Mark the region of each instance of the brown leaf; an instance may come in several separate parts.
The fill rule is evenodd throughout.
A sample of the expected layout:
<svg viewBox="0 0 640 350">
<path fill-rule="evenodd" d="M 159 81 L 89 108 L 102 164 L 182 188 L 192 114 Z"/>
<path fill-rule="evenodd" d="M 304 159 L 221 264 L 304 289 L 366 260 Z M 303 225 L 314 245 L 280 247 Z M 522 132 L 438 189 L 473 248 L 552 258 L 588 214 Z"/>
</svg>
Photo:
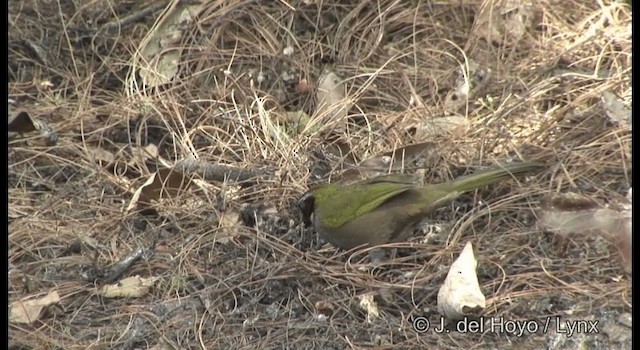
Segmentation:
<svg viewBox="0 0 640 350">
<path fill-rule="evenodd" d="M 419 123 L 409 126 L 409 130 L 415 130 L 414 139 L 420 142 L 432 140 L 441 136 L 456 137 L 460 137 L 466 134 L 469 129 L 470 125 L 468 118 L 460 116 L 449 116 L 445 117 L 441 117 L 429 119 Z"/>
<path fill-rule="evenodd" d="M 240 222 L 241 220 L 240 216 L 240 212 L 236 210 L 228 210 L 219 214 L 218 221 L 218 230 L 215 234 L 217 243 L 226 244 L 230 242 L 232 238 L 239 235 L 239 230 L 241 226 Z"/>
<path fill-rule="evenodd" d="M 19 300 L 15 301 L 10 304 L 10 311 L 9 318 L 10 322 L 23 323 L 32 323 L 38 319 L 43 309 L 48 306 L 59 302 L 60 298 L 57 291 L 51 291 L 45 297 L 23 301 Z"/>
<path fill-rule="evenodd" d="M 167 83 L 174 77 L 178 70 L 178 65 L 181 53 L 180 45 L 180 41 L 185 30 L 203 8 L 203 3 L 199 2 L 193 2 L 184 3 L 178 2 L 163 13 L 163 16 L 149 32 L 144 40 L 140 49 L 140 54 L 134 57 L 134 66 L 138 68 L 138 72 L 146 86 L 151 87 Z"/>
<path fill-rule="evenodd" d="M 631 234 L 631 204 L 617 205 L 624 210 L 614 210 L 608 207 L 600 207 L 590 198 L 574 193 L 565 193 L 563 194 L 556 194 L 542 200 L 538 216 L 540 224 L 550 231 L 564 236 L 569 235 L 583 235 L 591 233 L 602 233 L 615 244 L 621 251 L 623 266 L 627 272 L 631 273 Z"/>
<path fill-rule="evenodd" d="M 136 190 L 132 199 L 126 211 L 134 209 L 142 209 L 148 207 L 153 201 L 157 201 L 162 198 L 174 196 L 190 187 L 192 183 L 191 177 L 187 176 L 181 172 L 172 168 L 163 168 L 152 174 L 143 185 Z"/>
<path fill-rule="evenodd" d="M 324 73 L 319 79 L 316 95 L 316 100 L 317 102 L 315 114 L 320 116 L 325 120 L 346 120 L 350 104 L 346 96 L 346 88 L 342 79 L 333 72 L 328 72 Z"/>
<path fill-rule="evenodd" d="M 591 198 L 572 192 L 566 193 L 558 193 L 547 196 L 541 199 L 541 207 L 548 209 L 554 208 L 563 211 L 586 210 L 597 208 L 601 206 Z"/>
<path fill-rule="evenodd" d="M 611 92 L 607 91 L 603 91 L 601 97 L 602 102 L 606 113 L 608 117 L 622 127 L 631 129 L 631 122 L 632 118 L 631 111 L 618 97 Z"/>
<path fill-rule="evenodd" d="M 138 164 L 143 163 L 148 160 L 154 160 L 159 157 L 158 148 L 155 144 L 151 143 L 143 147 L 134 146 L 131 148 L 132 158 L 128 163 L 130 165 L 134 165 Z"/>
<path fill-rule="evenodd" d="M 542 226 L 554 232 L 562 234 L 583 234 L 591 232 L 598 231 L 614 236 L 620 233 L 624 228 L 626 220 L 626 215 L 611 209 L 603 208 L 583 210 L 564 211 L 551 208 L 553 209 L 542 210 L 539 217 Z"/>
<path fill-rule="evenodd" d="M 405 168 L 425 165 L 429 163 L 429 161 L 435 161 L 437 155 L 436 144 L 432 142 L 423 142 L 400 147 L 392 151 L 386 152 L 369 158 L 359 163 L 359 166 L 367 168 L 389 170 L 399 170 Z"/>
<path fill-rule="evenodd" d="M 438 155 L 436 148 L 436 144 L 432 142 L 419 143 L 403 146 L 391 151 L 385 152 L 371 157 L 345 170 L 337 177 L 336 181 L 345 184 L 380 175 L 400 171 L 404 169 L 420 168 L 436 162 Z M 417 177 L 416 184 L 419 184 Z"/>
<path fill-rule="evenodd" d="M 501 44 L 513 44 L 519 41 L 533 24 L 532 20 L 534 15 L 532 1 L 524 0 L 485 0 L 481 5 L 480 9 L 474 21 L 472 35 L 473 39 L 482 38 L 490 43 Z"/>
<path fill-rule="evenodd" d="M 104 167 L 111 165 L 115 162 L 115 155 L 111 152 L 104 149 L 100 147 L 86 146 L 85 149 L 85 153 L 89 158 L 89 160 L 95 163 L 99 164 Z"/>
<path fill-rule="evenodd" d="M 36 131 L 37 129 L 29 113 L 24 111 L 17 113 L 14 117 L 9 120 L 8 125 L 8 131 L 11 132 L 28 133 L 26 132 Z"/>
<path fill-rule="evenodd" d="M 131 297 L 142 297 L 149 293 L 150 288 L 153 286 L 157 278 L 142 278 L 139 276 L 132 276 L 124 279 L 115 284 L 105 285 L 99 290 L 99 293 L 106 298 Z"/>
<path fill-rule="evenodd" d="M 330 316 L 333 315 L 335 307 L 334 306 L 330 301 L 323 300 L 321 301 L 317 301 L 314 306 L 315 306 L 316 311 L 318 314 L 322 314 L 326 316 Z"/>
<path fill-rule="evenodd" d="M 26 133 L 34 131 L 39 131 L 47 146 L 51 146 L 56 144 L 58 140 L 58 135 L 49 124 L 37 118 L 33 117 L 27 112 L 21 111 L 8 121 L 8 132 Z"/>
</svg>

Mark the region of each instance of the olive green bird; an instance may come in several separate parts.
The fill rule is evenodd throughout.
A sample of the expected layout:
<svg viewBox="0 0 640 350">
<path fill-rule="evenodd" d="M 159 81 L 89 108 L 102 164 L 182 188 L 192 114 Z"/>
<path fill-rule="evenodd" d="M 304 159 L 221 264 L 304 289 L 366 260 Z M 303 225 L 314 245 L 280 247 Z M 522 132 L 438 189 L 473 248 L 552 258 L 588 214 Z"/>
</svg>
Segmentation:
<svg viewBox="0 0 640 350">
<path fill-rule="evenodd" d="M 416 185 L 415 176 L 395 174 L 377 177 L 346 185 L 334 184 L 326 184 L 305 193 L 298 202 L 306 226 L 312 223 L 310 219 L 313 213 L 313 224 L 316 231 L 334 246 L 345 249 L 351 249 L 362 245 L 373 246 L 406 240 L 411 234 L 416 225 L 435 210 L 445 205 L 463 193 L 539 170 L 545 165 L 535 162 L 522 162 L 509 164 L 478 172 L 443 183 L 420 186 Z"/>
</svg>

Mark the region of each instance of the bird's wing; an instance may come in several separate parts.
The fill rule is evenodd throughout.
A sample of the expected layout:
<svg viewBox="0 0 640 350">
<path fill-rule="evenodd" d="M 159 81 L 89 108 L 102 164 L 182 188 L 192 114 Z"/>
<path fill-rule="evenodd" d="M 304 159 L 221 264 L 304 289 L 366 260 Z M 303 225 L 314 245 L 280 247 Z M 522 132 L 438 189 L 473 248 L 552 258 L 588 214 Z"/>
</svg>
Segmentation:
<svg viewBox="0 0 640 350">
<path fill-rule="evenodd" d="M 391 189 L 389 186 L 389 182 L 383 182 L 380 181 L 368 184 L 365 189 L 366 193 L 366 200 L 360 201 L 351 201 L 358 206 L 354 207 L 355 211 L 355 218 L 370 212 L 376 209 L 389 200 L 400 194 L 405 192 L 411 188 L 411 186 L 395 186 Z M 360 196 L 361 198 L 365 198 L 365 196 Z"/>
<path fill-rule="evenodd" d="M 389 186 L 389 181 L 376 181 L 371 183 L 354 185 L 349 190 L 349 195 L 335 196 L 331 205 L 323 206 L 322 215 L 325 225 L 336 228 L 374 210 L 390 199 L 414 187 L 410 185 L 404 186 Z"/>
</svg>

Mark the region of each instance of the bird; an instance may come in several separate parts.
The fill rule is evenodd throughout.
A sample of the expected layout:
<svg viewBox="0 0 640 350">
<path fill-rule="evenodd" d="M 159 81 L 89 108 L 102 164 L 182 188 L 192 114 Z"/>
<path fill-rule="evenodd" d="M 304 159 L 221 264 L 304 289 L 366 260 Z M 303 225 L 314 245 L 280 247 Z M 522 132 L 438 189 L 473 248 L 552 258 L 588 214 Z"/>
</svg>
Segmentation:
<svg viewBox="0 0 640 350">
<path fill-rule="evenodd" d="M 449 203 L 462 194 L 492 184 L 534 172 L 542 169 L 546 166 L 538 161 L 507 163 L 445 182 L 434 184 L 418 185 L 415 176 L 406 174 L 395 174 L 378 176 L 349 184 L 332 183 L 321 185 L 304 193 L 297 202 L 305 227 L 313 225 L 317 233 L 335 247 L 347 250 L 362 246 L 369 247 L 404 241 L 411 235 L 418 224 L 437 209 Z"/>
</svg>

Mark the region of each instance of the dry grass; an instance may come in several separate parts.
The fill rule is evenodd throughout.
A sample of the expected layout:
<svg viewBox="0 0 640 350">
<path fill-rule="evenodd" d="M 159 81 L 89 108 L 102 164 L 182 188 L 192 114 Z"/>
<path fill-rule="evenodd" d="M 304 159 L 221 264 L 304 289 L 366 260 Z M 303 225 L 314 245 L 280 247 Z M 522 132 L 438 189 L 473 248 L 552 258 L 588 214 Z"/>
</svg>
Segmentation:
<svg viewBox="0 0 640 350">
<path fill-rule="evenodd" d="M 32 324 L 10 324 L 8 337 L 14 349 L 157 348 L 247 348 L 404 348 L 517 347 L 544 342 L 544 337 L 469 334 L 421 335 L 412 330 L 410 317 L 425 316 L 437 322 L 435 296 L 448 267 L 467 241 L 472 240 L 479 261 L 478 276 L 488 302 L 486 316 L 538 320 L 557 315 L 591 315 L 631 311 L 631 290 L 611 243 L 599 236 L 576 236 L 561 242 L 538 227 L 533 212 L 544 194 L 569 191 L 581 192 L 603 204 L 619 202 L 631 185 L 631 131 L 608 120 L 599 97 L 606 90 L 631 101 L 630 5 L 609 2 L 557 1 L 534 2 L 534 27 L 515 45 L 488 45 L 473 35 L 473 20 L 482 2 L 350 1 L 346 2 L 222 1 L 208 4 L 182 38 L 183 50 L 176 79 L 164 88 L 141 91 L 126 81 L 130 60 L 160 11 L 117 31 L 96 32 L 96 28 L 140 10 L 131 2 L 98 2 L 24 2 L 9 5 L 9 98 L 15 101 L 14 109 L 25 110 L 51 124 L 61 137 L 55 146 L 44 146 L 33 134 L 12 138 L 9 144 L 9 302 L 57 290 L 63 300 Z M 449 165 L 488 165 L 511 159 L 541 159 L 551 164 L 547 170 L 519 183 L 514 181 L 477 192 L 436 213 L 433 220 L 451 229 L 433 241 L 398 244 L 398 256 L 370 274 L 359 269 L 366 260 L 366 251 L 342 252 L 322 246 L 313 232 L 302 230 L 292 204 L 309 186 L 326 180 L 326 163 L 316 155 L 329 142 L 320 131 L 296 135 L 284 141 L 273 136 L 271 123 L 288 111 L 313 111 L 312 94 L 295 89 L 299 80 L 315 81 L 326 66 L 347 79 L 348 95 L 356 103 L 350 113 L 366 117 L 366 122 L 350 126 L 340 139 L 360 159 L 415 141 L 405 128 L 414 123 L 450 113 L 445 103 L 458 71 L 470 59 L 491 70 L 491 81 L 457 113 L 468 117 L 472 127 L 464 137 L 437 137 L 442 162 L 429 169 L 434 181 L 457 174 Z M 158 207 L 159 215 L 147 216 L 124 212 L 133 192 L 159 164 L 134 159 L 135 148 L 155 143 L 162 157 L 171 162 L 192 156 L 211 162 L 253 168 L 277 169 L 272 176 L 244 188 L 222 183 L 188 191 Z M 140 247 L 145 254 L 121 276 L 159 277 L 151 293 L 141 298 L 107 299 L 97 293 L 116 263 Z M 222 213 L 250 213 L 245 206 L 275 208 L 277 213 L 259 212 L 257 226 L 218 227 Z M 380 301 L 381 319 L 369 324 L 357 298 L 366 293 L 386 294 L 392 301 Z M 107 169 L 96 161 L 96 149 L 107 150 L 129 168 Z M 330 309 L 328 321 L 317 318 L 319 308 Z M 294 76 L 292 84 L 281 79 L 284 71 Z M 295 49 L 290 57 L 281 52 L 289 45 Z M 254 79 L 262 71 L 265 80 Z"/>
</svg>

